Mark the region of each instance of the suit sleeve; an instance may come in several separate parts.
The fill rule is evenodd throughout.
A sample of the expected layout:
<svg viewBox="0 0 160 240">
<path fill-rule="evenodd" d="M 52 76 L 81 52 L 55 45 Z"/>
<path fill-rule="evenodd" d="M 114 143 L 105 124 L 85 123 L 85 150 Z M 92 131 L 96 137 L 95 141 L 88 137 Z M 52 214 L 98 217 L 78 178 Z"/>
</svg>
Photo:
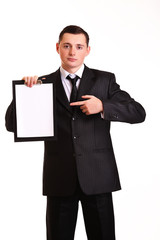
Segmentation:
<svg viewBox="0 0 160 240">
<path fill-rule="evenodd" d="M 8 108 L 6 112 L 5 119 L 5 125 L 7 130 L 11 132 L 14 132 L 14 123 L 13 120 L 14 122 L 13 118 L 14 120 L 13 115 L 14 114 L 13 110 L 14 112 L 13 107 L 13 101 L 12 101 Z"/>
<path fill-rule="evenodd" d="M 116 83 L 115 76 L 113 73 L 109 83 L 108 92 L 108 99 L 103 101 L 104 113 L 104 118 L 105 120 L 131 123 L 139 123 L 144 121 L 145 119 L 146 114 L 144 109 L 141 104 L 137 102 L 132 98 L 130 96 L 128 93 L 120 89 L 120 86 Z"/>
</svg>

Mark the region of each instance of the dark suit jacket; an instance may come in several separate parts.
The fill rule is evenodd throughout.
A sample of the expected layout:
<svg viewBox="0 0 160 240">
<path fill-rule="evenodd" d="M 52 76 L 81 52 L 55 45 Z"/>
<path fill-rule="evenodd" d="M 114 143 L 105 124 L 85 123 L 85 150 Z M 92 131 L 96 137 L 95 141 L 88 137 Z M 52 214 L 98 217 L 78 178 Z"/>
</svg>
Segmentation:
<svg viewBox="0 0 160 240">
<path fill-rule="evenodd" d="M 114 74 L 92 69 L 85 67 L 78 92 L 78 100 L 82 100 L 81 96 L 86 94 L 93 95 L 102 100 L 104 108 L 104 119 L 102 119 L 100 113 L 86 116 L 77 106 L 75 113 L 73 113 L 66 96 L 60 77 L 60 72 L 59 70 L 49 75 L 43 76 L 48 80 L 55 83 L 56 89 L 56 103 L 57 125 L 57 134 L 58 136 L 56 141 L 45 141 L 44 163 L 43 174 L 43 194 L 50 196 L 54 195 L 59 196 L 64 196 L 73 194 L 75 190 L 78 178 L 81 187 L 84 192 L 89 195 L 115 191 L 121 188 L 113 149 L 110 134 L 110 122 L 115 121 L 131 123 L 139 123 L 144 121 L 145 117 L 145 111 L 141 105 L 129 96 L 129 94 L 121 90 L 118 84 L 116 83 Z M 14 131 L 13 122 L 13 109 L 11 104 L 8 109 L 6 115 L 6 126 L 8 131 Z"/>
</svg>

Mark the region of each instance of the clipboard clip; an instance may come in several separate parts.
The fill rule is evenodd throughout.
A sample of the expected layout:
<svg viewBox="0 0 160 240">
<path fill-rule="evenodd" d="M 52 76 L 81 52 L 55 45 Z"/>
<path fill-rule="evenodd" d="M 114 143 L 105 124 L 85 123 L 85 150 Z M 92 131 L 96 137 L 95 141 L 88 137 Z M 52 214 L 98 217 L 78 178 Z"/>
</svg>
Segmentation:
<svg viewBox="0 0 160 240">
<path fill-rule="evenodd" d="M 37 81 L 37 85 L 40 84 L 41 85 L 43 83 L 42 80 L 38 79 Z"/>
</svg>

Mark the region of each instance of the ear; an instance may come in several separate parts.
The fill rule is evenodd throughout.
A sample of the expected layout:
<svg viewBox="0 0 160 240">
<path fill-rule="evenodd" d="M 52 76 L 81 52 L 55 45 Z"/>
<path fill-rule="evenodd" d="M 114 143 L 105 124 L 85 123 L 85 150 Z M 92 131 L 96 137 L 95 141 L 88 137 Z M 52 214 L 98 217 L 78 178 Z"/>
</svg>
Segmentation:
<svg viewBox="0 0 160 240">
<path fill-rule="evenodd" d="M 91 48 L 92 47 L 88 46 L 86 54 L 86 56 L 88 56 L 90 52 Z"/>
<path fill-rule="evenodd" d="M 56 50 L 59 55 L 59 43 L 56 43 Z"/>
</svg>

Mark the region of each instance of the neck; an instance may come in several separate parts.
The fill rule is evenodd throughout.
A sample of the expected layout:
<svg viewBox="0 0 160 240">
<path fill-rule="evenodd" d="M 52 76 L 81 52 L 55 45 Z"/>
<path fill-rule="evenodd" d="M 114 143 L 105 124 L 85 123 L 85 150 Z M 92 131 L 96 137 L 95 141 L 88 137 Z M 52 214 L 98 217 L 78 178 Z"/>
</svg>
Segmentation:
<svg viewBox="0 0 160 240">
<path fill-rule="evenodd" d="M 68 72 L 68 73 L 73 74 L 77 72 L 81 67 L 82 65 L 81 66 L 76 68 L 72 68 L 65 66 L 64 67 L 62 63 L 62 68 Z"/>
</svg>

